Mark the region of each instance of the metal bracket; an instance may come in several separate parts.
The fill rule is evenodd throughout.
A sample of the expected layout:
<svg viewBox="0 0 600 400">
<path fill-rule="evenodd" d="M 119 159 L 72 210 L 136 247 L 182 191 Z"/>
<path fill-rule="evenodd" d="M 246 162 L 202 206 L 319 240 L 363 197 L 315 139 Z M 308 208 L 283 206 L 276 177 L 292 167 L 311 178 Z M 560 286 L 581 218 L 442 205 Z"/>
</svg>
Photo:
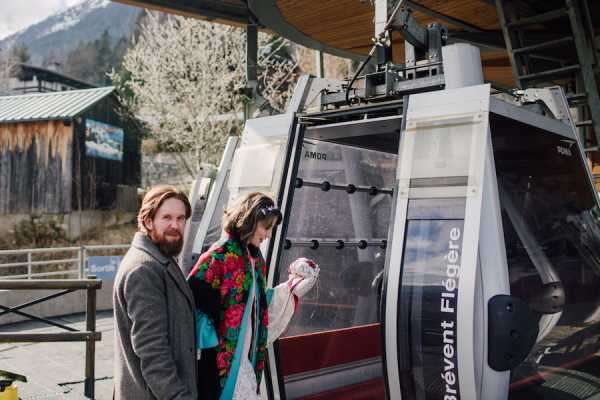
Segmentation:
<svg viewBox="0 0 600 400">
<path fill-rule="evenodd" d="M 530 309 L 541 314 L 555 314 L 562 311 L 565 303 L 565 291 L 561 282 L 551 282 L 544 284 L 540 291 L 530 300 L 529 305 Z"/>
<path fill-rule="evenodd" d="M 436 23 L 429 24 L 426 28 L 421 26 L 412 16 L 410 10 L 404 10 L 396 15 L 391 25 L 392 29 L 402 33 L 405 40 L 416 49 L 422 52 L 426 52 L 425 57 L 430 61 L 441 61 L 441 49 L 447 39 L 448 29 L 440 24 Z"/>
<path fill-rule="evenodd" d="M 427 49 L 429 41 L 428 38 L 428 30 L 420 25 L 412 16 L 410 10 L 404 10 L 397 14 L 392 23 L 392 28 L 402 33 L 405 40 L 412 44 L 415 47 L 421 49 Z"/>
<path fill-rule="evenodd" d="M 534 344 L 538 335 L 538 326 L 530 312 L 527 304 L 518 298 L 507 295 L 497 295 L 488 300 L 488 365 L 496 371 L 507 371 L 517 366 L 526 358 Z"/>
<path fill-rule="evenodd" d="M 381 101 L 387 100 L 400 99 L 405 95 L 442 89 L 445 84 L 444 74 L 442 74 L 413 79 L 403 80 L 393 77 L 393 82 L 387 80 L 392 80 L 391 75 L 385 71 L 378 73 L 382 78 L 375 76 L 370 77 L 365 84 L 365 88 L 352 89 L 350 97 L 354 104 L 359 104 L 365 101 L 370 101 L 374 100 Z M 338 107 L 346 104 L 345 95 L 345 91 L 332 91 L 330 92 L 323 92 L 321 102 L 322 106 L 329 106 Z M 424 65 L 423 68 L 431 68 L 431 63 L 428 65 Z M 438 63 L 434 63 L 434 67 L 440 67 Z"/>
<path fill-rule="evenodd" d="M 520 103 L 523 105 L 536 103 L 544 105 L 547 110 L 551 113 L 554 118 L 572 126 L 573 124 L 571 117 L 567 100 L 562 88 L 559 86 L 552 86 L 554 87 L 542 88 L 532 88 L 524 90 L 520 90 L 516 92 Z"/>
<path fill-rule="evenodd" d="M 296 96 L 296 91 L 294 92 L 294 96 L 290 102 L 290 106 L 288 108 L 288 113 L 292 110 L 295 112 L 303 112 L 313 105 L 321 107 L 323 106 L 322 101 L 323 96 L 332 93 L 339 93 L 343 92 L 343 83 L 342 81 L 323 78 L 305 77 L 306 81 L 304 84 L 304 88 L 298 96 Z M 314 104 L 317 99 L 318 100 L 318 104 Z"/>
</svg>

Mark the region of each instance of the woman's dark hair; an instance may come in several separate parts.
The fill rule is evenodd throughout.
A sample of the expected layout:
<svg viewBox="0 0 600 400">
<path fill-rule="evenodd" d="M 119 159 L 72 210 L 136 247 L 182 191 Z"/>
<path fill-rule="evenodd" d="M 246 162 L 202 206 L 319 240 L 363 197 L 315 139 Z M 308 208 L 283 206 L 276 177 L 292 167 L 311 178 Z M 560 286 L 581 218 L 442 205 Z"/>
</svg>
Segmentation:
<svg viewBox="0 0 600 400">
<path fill-rule="evenodd" d="M 274 201 L 268 196 L 259 192 L 253 192 L 239 199 L 229 208 L 224 212 L 223 223 L 223 229 L 228 233 L 239 237 L 243 244 L 248 240 L 255 230 L 258 222 L 263 221 L 268 221 L 275 225 L 281 224 L 282 216 L 280 211 L 275 205 Z"/>
</svg>

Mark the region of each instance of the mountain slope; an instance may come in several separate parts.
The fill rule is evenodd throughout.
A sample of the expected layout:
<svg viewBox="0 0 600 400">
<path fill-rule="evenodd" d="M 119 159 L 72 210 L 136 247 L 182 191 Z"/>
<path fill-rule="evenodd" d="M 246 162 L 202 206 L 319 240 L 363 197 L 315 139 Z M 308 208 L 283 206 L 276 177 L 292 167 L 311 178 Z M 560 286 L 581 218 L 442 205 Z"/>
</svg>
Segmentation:
<svg viewBox="0 0 600 400">
<path fill-rule="evenodd" d="M 78 43 L 99 39 L 105 30 L 109 33 L 113 43 L 124 37 L 128 38 L 132 33 L 142 9 L 112 2 L 108 0 L 86 0 L 81 3 L 62 12 L 51 16 L 40 22 L 30 26 L 0 41 L 0 48 L 8 48 L 13 43 L 23 43 L 28 47 L 31 58 L 30 63 L 40 65 L 49 57 L 63 61 L 70 51 L 74 49 Z"/>
</svg>

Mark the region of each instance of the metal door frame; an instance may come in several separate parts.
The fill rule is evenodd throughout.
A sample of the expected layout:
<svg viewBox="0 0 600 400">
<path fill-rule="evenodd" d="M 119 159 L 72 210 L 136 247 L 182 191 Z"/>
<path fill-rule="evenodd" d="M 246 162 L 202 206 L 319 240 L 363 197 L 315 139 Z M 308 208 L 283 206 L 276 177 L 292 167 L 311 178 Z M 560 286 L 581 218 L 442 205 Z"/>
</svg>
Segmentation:
<svg viewBox="0 0 600 400">
<path fill-rule="evenodd" d="M 294 183 L 302 157 L 302 145 L 308 125 L 303 124 L 299 118 L 295 118 L 292 127 L 292 139 L 288 142 L 287 159 L 286 165 L 287 173 L 282 176 L 282 183 L 280 187 L 280 205 L 283 215 L 283 223 L 275 233 L 273 238 L 269 242 L 268 246 L 270 251 L 268 260 L 269 266 L 269 277 L 268 282 L 269 288 L 277 284 L 276 279 L 277 267 L 286 233 L 294 197 L 295 188 Z M 283 376 L 276 368 L 269 367 L 270 381 L 272 386 L 270 395 L 272 399 L 285 399 L 284 383 Z M 373 123 L 383 120 L 387 121 L 391 119 L 395 120 L 404 121 L 404 116 L 399 115 L 373 118 L 366 122 Z M 269 346 L 269 366 L 275 365 L 279 355 L 274 355 L 277 351 L 276 346 Z M 343 123 L 344 127 L 349 124 L 355 124 L 356 122 Z M 385 363 L 381 366 L 385 369 Z M 386 358 L 384 354 L 382 358 Z"/>
<path fill-rule="evenodd" d="M 192 250 L 193 253 L 201 253 L 203 245 L 214 213 L 218 203 L 218 200 L 222 192 L 223 188 L 231 169 L 234 153 L 239 140 L 239 138 L 232 136 L 228 138 L 218 170 L 217 176 L 211 189 L 201 222 L 200 223 L 193 243 Z"/>
</svg>

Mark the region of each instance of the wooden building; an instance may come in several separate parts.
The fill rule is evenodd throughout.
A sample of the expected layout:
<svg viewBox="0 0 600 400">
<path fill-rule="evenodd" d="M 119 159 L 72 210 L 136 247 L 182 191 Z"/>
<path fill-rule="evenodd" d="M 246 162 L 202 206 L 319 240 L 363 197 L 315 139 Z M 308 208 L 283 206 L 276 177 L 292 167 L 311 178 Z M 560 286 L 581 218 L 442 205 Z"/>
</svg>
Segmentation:
<svg viewBox="0 0 600 400">
<path fill-rule="evenodd" d="M 0 95 L 11 95 L 52 92 L 72 90 L 97 88 L 97 86 L 76 78 L 71 77 L 48 68 L 44 68 L 27 64 L 17 63 L 11 69 L 8 80 L 8 90 L 4 93 L 0 93 Z"/>
<path fill-rule="evenodd" d="M 68 215 L 74 211 L 135 211 L 137 188 L 140 182 L 140 140 L 135 124 L 122 119 L 117 111 L 118 103 L 113 95 L 114 87 L 0 97 L 0 215 Z"/>
</svg>

